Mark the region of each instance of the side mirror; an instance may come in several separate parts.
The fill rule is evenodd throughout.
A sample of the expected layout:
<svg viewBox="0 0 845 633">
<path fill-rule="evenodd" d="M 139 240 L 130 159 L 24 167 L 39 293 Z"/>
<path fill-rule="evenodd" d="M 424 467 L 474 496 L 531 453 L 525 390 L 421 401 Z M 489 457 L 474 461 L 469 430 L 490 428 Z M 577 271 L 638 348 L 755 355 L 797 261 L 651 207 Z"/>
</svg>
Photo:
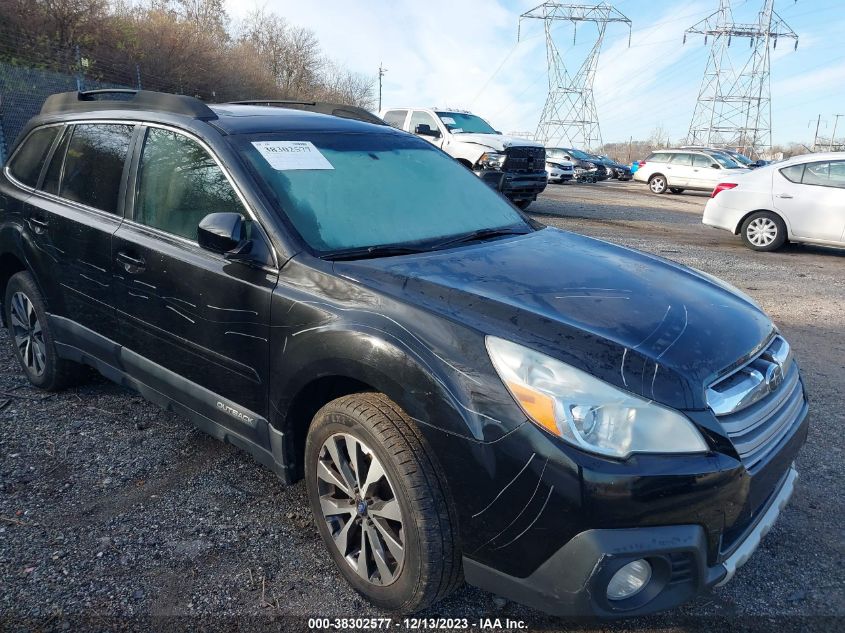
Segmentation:
<svg viewBox="0 0 845 633">
<path fill-rule="evenodd" d="M 720 165 L 718 163 L 714 163 L 710 166 L 714 169 L 721 169 Z"/>
<path fill-rule="evenodd" d="M 434 130 L 427 124 L 420 124 L 415 127 L 414 133 L 418 135 L 431 137 L 436 138 L 440 137 L 440 133 L 438 130 Z"/>
<path fill-rule="evenodd" d="M 760 159 L 755 162 L 754 165 L 758 167 L 762 167 L 767 165 L 767 161 Z"/>
<path fill-rule="evenodd" d="M 246 259 L 252 249 L 252 241 L 247 238 L 245 220 L 241 214 L 228 212 L 212 213 L 205 216 L 198 225 L 197 234 L 199 246 L 204 249 L 222 255 L 228 259 L 235 261 Z"/>
</svg>

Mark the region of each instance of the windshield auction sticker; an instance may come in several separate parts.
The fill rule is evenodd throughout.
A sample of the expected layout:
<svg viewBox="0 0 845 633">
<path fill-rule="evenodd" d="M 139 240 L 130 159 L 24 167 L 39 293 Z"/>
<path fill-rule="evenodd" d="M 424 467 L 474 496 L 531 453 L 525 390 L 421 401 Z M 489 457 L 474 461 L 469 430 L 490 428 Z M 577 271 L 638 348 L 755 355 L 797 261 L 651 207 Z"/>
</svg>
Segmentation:
<svg viewBox="0 0 845 633">
<path fill-rule="evenodd" d="M 310 141 L 261 141 L 251 143 L 261 154 L 273 168 L 279 171 L 296 170 L 333 170 L 333 166 Z"/>
</svg>

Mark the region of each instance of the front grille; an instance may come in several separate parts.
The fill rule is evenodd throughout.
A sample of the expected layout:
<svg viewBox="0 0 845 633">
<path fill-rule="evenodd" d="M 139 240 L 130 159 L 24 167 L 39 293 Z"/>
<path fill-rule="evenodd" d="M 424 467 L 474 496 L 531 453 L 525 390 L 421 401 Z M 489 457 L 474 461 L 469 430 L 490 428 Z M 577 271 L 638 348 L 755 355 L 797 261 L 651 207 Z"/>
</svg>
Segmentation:
<svg viewBox="0 0 845 633">
<path fill-rule="evenodd" d="M 504 171 L 512 172 L 527 173 L 545 170 L 545 149 L 542 147 L 518 146 L 516 147 L 509 147 L 505 149 L 506 157 L 503 167 Z"/>
<path fill-rule="evenodd" d="M 707 391 L 708 401 L 746 467 L 751 470 L 766 457 L 804 416 L 807 408 L 798 368 L 784 339 L 776 337 L 766 348 L 746 364 L 715 383 Z"/>
</svg>

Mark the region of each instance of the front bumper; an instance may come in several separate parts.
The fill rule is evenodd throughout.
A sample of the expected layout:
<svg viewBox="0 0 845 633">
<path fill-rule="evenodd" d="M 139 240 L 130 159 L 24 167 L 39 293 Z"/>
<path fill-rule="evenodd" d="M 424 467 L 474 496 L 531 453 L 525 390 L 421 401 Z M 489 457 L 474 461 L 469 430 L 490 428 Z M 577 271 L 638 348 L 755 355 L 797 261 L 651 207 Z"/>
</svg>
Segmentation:
<svg viewBox="0 0 845 633">
<path fill-rule="evenodd" d="M 545 170 L 527 173 L 492 170 L 475 170 L 476 175 L 480 177 L 484 182 L 497 189 L 504 195 L 513 201 L 528 200 L 535 200 L 537 196 L 545 190 L 547 183 L 547 175 Z"/>
<path fill-rule="evenodd" d="M 708 544 L 705 530 L 699 525 L 660 526 L 624 529 L 593 529 L 580 533 L 563 546 L 526 578 L 510 576 L 466 557 L 463 561 L 465 577 L 468 583 L 553 615 L 614 617 L 642 615 L 675 607 L 689 600 L 702 590 L 725 584 L 750 557 L 773 525 L 792 495 L 797 474 L 794 468 L 790 468 L 778 487 L 761 510 L 759 518 L 748 530 L 740 542 L 722 562 L 708 566 Z M 638 593 L 629 598 L 617 601 L 608 600 L 606 590 L 610 579 L 622 566 L 639 559 L 646 559 L 651 565 L 652 575 L 647 585 Z"/>
</svg>

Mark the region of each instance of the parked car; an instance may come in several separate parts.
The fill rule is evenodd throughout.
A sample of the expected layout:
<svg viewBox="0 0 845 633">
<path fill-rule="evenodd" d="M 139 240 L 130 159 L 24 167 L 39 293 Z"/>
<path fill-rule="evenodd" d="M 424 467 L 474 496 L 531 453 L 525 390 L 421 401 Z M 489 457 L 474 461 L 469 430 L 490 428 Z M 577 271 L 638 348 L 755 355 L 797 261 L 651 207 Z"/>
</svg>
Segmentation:
<svg viewBox="0 0 845 633">
<path fill-rule="evenodd" d="M 546 159 L 546 171 L 548 174 L 548 181 L 551 183 L 561 183 L 575 179 L 575 171 L 574 164 L 570 161 L 559 159 L 552 160 Z"/>
<path fill-rule="evenodd" d="M 392 108 L 383 110 L 379 115 L 391 126 L 417 135 L 449 154 L 523 209 L 527 208 L 546 187 L 545 152 L 541 143 L 520 138 L 504 136 L 479 116 L 463 111 L 434 108 Z"/>
<path fill-rule="evenodd" d="M 631 180 L 633 176 L 631 169 L 626 165 L 617 162 L 606 156 L 598 155 L 594 158 L 606 167 L 609 173 L 609 178 L 625 181 Z"/>
<path fill-rule="evenodd" d="M 555 160 L 564 160 L 572 162 L 576 171 L 576 176 L 581 180 L 589 180 L 591 179 L 595 181 L 608 179 L 609 175 L 607 168 L 601 163 L 591 159 L 589 154 L 580 150 L 565 148 L 554 147 L 552 148 L 546 148 L 546 156 Z"/>
<path fill-rule="evenodd" d="M 633 175 L 634 180 L 647 183 L 652 193 L 661 194 L 668 192 L 679 194 L 685 190 L 712 191 L 716 184 L 724 179 L 749 172 L 723 153 L 697 150 L 665 149 L 654 152 L 644 161 L 640 161 L 638 170 Z"/>
<path fill-rule="evenodd" d="M 779 163 L 759 168 L 738 178 L 728 178 L 717 184 L 705 208 L 703 224 L 727 230 L 741 236 L 747 247 L 760 251 L 774 251 L 789 241 L 835 246 L 845 246 L 845 156 L 840 152 L 812 154 L 795 157 Z"/>
<path fill-rule="evenodd" d="M 53 391 L 83 377 L 81 364 L 192 420 L 211 435 L 246 450 L 288 484 L 303 478 L 317 529 L 341 575 L 375 606 L 404 613 L 424 609 L 466 582 L 556 614 L 631 616 L 672 608 L 731 578 L 770 529 L 793 491 L 795 457 L 807 434 L 807 408 L 801 376 L 786 340 L 754 301 L 712 276 L 661 258 L 542 225 L 529 218 L 432 144 L 384 125 L 364 111 L 337 105 L 281 103 L 208 105 L 192 98 L 139 91 L 128 100 L 110 101 L 106 92 L 53 95 L 25 129 L 0 177 L 0 282 L 4 319 L 23 373 L 34 386 Z"/>
</svg>

